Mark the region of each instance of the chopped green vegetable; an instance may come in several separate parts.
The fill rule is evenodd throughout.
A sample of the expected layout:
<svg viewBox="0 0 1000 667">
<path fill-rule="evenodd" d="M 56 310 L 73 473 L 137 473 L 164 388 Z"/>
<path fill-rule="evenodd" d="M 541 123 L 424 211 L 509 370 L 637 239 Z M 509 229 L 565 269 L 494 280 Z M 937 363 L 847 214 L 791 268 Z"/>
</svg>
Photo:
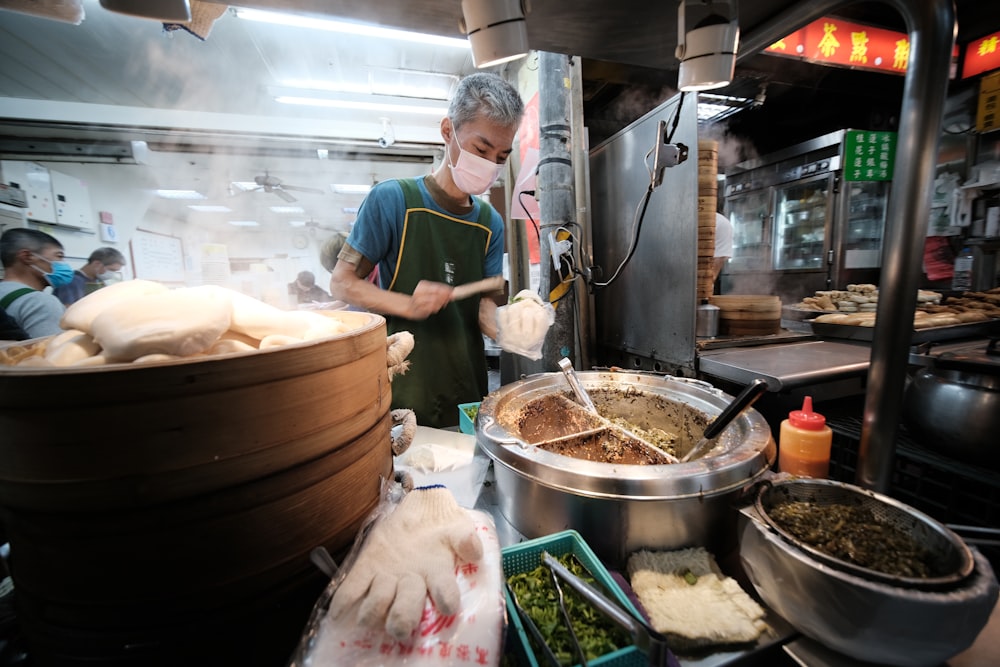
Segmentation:
<svg viewBox="0 0 1000 667">
<path fill-rule="evenodd" d="M 568 666 L 578 664 L 578 657 L 574 649 L 570 634 L 560 612 L 557 593 L 553 585 L 549 568 L 543 565 L 531 571 L 510 576 L 508 582 L 522 607 L 538 627 L 546 642 L 562 665 Z M 567 611 L 572 621 L 574 631 L 588 661 L 595 659 L 631 644 L 631 639 L 626 632 L 568 586 L 563 586 Z M 569 553 L 558 557 L 559 561 L 574 574 L 599 588 L 599 584 L 573 554 Z"/>
<path fill-rule="evenodd" d="M 470 420 L 474 422 L 477 416 L 479 408 L 479 405 L 472 405 L 472 406 L 463 407 L 463 411 Z"/>
<path fill-rule="evenodd" d="M 686 583 L 692 586 L 696 585 L 698 581 L 698 577 L 689 569 L 685 568 L 681 574 L 684 579 Z"/>
</svg>

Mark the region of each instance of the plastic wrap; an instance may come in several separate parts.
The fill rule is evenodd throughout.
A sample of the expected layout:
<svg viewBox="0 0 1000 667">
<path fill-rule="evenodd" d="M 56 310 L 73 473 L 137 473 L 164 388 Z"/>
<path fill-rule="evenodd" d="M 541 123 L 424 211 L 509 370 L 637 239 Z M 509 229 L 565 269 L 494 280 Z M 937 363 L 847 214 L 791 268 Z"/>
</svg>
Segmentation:
<svg viewBox="0 0 1000 667">
<path fill-rule="evenodd" d="M 289 667 L 330 667 L 348 665 L 352 667 L 440 667 L 457 664 L 473 664 L 486 667 L 499 664 L 502 652 L 505 619 L 501 551 L 493 519 L 484 512 L 466 509 L 472 519 L 483 546 L 483 556 L 479 562 L 458 564 L 455 574 L 461 595 L 460 611 L 452 616 L 442 616 L 428 598 L 418 627 L 408 641 L 398 641 L 383 630 L 374 631 L 359 624 L 354 610 L 335 621 L 328 616 L 329 606 L 335 592 L 357 557 L 367 531 L 363 529 L 340 570 L 317 601 Z M 368 527 L 394 508 L 395 502 L 386 499 L 370 518 Z"/>
<path fill-rule="evenodd" d="M 545 302 L 536 294 L 530 290 L 522 290 L 512 298 L 509 304 L 498 308 L 496 316 L 498 325 L 497 342 L 503 350 L 521 355 L 530 359 L 537 360 L 542 357 L 542 350 L 547 332 L 555 320 L 555 312 L 551 304 Z"/>
</svg>

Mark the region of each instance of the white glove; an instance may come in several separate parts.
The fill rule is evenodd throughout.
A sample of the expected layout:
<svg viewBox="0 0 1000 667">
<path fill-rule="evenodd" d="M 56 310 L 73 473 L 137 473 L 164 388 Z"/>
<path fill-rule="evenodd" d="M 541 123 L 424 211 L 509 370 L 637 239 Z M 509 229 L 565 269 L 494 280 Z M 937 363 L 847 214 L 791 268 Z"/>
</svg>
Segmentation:
<svg viewBox="0 0 1000 667">
<path fill-rule="evenodd" d="M 428 593 L 441 615 L 449 616 L 459 612 L 461 599 L 456 577 L 457 562 L 477 562 L 482 558 L 483 548 L 471 516 L 459 506 L 448 488 L 437 485 L 418 488 L 407 494 L 392 513 L 378 521 L 367 536 L 355 562 L 333 596 L 329 610 L 330 618 L 335 620 L 360 600 L 358 619 L 362 625 L 375 628 L 382 626 L 392 636 L 402 642 L 419 626 Z"/>
<path fill-rule="evenodd" d="M 547 331 L 555 321 L 555 313 L 552 305 L 543 301 L 537 294 L 530 290 L 522 290 L 513 297 L 510 303 L 497 309 L 497 342 L 503 350 L 514 353 L 536 360 L 542 358 L 542 349 Z"/>
</svg>

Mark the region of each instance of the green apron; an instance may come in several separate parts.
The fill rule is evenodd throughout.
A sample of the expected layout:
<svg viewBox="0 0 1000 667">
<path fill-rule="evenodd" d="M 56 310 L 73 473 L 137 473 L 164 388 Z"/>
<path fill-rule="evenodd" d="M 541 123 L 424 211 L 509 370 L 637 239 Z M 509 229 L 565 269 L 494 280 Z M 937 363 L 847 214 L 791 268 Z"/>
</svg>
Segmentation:
<svg viewBox="0 0 1000 667">
<path fill-rule="evenodd" d="M 409 356 L 410 370 L 404 375 L 394 377 L 392 385 L 392 407 L 413 409 L 420 425 L 439 428 L 458 425 L 458 404 L 480 401 L 488 392 L 487 369 L 483 339 L 478 321 L 479 295 L 448 304 L 438 313 L 422 321 L 414 321 L 394 316 L 387 317 L 389 334 L 404 330 L 412 332 L 415 340 L 414 349 Z M 395 272 L 387 289 L 411 295 L 421 279 L 459 285 L 484 278 L 485 255 L 492 235 L 490 224 L 492 208 L 481 201 L 478 222 L 471 222 L 426 208 L 417 182 L 412 179 L 400 179 L 406 206 L 403 232 Z"/>
</svg>

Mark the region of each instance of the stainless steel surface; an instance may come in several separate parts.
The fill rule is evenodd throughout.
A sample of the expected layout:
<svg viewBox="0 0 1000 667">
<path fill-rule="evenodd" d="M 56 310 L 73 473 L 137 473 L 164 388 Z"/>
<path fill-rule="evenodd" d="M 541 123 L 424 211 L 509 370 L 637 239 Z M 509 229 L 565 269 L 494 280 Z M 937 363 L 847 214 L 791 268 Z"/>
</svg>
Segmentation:
<svg viewBox="0 0 1000 667">
<path fill-rule="evenodd" d="M 698 340 L 698 351 L 716 350 L 725 348 L 758 346 L 789 342 L 796 342 L 815 339 L 811 331 L 805 332 L 782 329 L 777 334 L 755 335 L 745 335 L 718 337 L 711 339 Z"/>
<path fill-rule="evenodd" d="M 984 363 L 970 362 L 967 366 L 949 361 L 946 356 L 938 356 L 930 365 L 917 369 L 905 391 L 903 406 L 903 419 L 911 436 L 927 448 L 968 463 L 1000 470 L 1000 449 L 997 445 L 1000 431 L 1000 366 L 989 367 Z"/>
<path fill-rule="evenodd" d="M 936 520 L 896 500 L 853 485 L 822 479 L 797 479 L 761 485 L 754 504 L 758 514 L 768 526 L 793 545 L 826 565 L 866 579 L 891 585 L 917 589 L 950 590 L 958 586 L 971 574 L 974 564 L 972 554 L 967 545 L 952 531 Z M 926 577 L 909 577 L 876 571 L 836 557 L 801 540 L 783 528 L 771 515 L 775 509 L 788 502 L 806 502 L 817 509 L 837 504 L 861 508 L 882 525 L 889 526 L 907 536 L 924 549 L 933 573 Z"/>
<path fill-rule="evenodd" d="M 905 82 L 893 181 L 888 213 L 878 309 L 878 322 L 875 327 L 856 477 L 859 485 L 885 492 L 890 488 L 896 434 L 901 417 L 908 352 L 906 348 L 916 303 L 913 299 L 921 280 L 924 242 L 933 191 L 938 146 L 956 27 L 954 3 L 948 0 L 896 0 L 890 3 L 899 9 L 907 25 L 912 47 Z"/>
<path fill-rule="evenodd" d="M 864 377 L 868 370 L 870 350 L 867 346 L 827 341 L 810 340 L 801 342 L 745 348 L 732 348 L 702 352 L 699 358 L 699 369 L 701 373 L 746 385 L 758 376 L 767 379 L 770 390 L 774 392 L 846 378 Z"/>
<path fill-rule="evenodd" d="M 665 170 L 664 183 L 651 193 L 633 258 L 611 286 L 595 290 L 596 341 L 600 346 L 686 369 L 694 369 L 695 340 L 697 228 L 694 222 L 697 216 L 697 139 L 696 94 L 685 95 L 674 140 L 690 146 L 690 156 L 685 162 Z M 592 150 L 590 159 L 592 219 L 595 262 L 603 270 L 598 281 L 607 281 L 627 255 L 636 229 L 637 210 L 651 178 L 643 156 L 661 140 L 656 129 L 661 120 L 670 121 L 680 102 L 680 96 L 675 96 Z"/>
<path fill-rule="evenodd" d="M 971 337 L 988 335 L 995 332 L 1000 332 L 1000 320 L 990 320 L 992 321 L 968 323 L 921 329 L 911 329 L 907 347 L 927 342 L 942 341 L 947 341 Z M 815 334 L 822 339 L 828 339 L 870 342 L 874 341 L 874 327 L 843 325 L 832 323 L 824 323 L 812 321 L 808 323 Z"/>
<path fill-rule="evenodd" d="M 680 460 L 681 464 L 700 457 L 709 451 L 716 443 L 716 439 L 729 424 L 734 419 L 745 410 L 749 408 L 768 388 L 768 384 L 766 380 L 758 378 L 746 386 L 734 400 L 707 426 L 701 439 Z"/>
<path fill-rule="evenodd" d="M 721 436 L 717 455 L 682 464 L 648 465 L 615 465 L 562 456 L 528 444 L 497 422 L 497 416 L 531 402 L 535 398 L 564 390 L 564 378 L 558 373 L 534 376 L 505 386 L 486 397 L 481 405 L 477 425 L 477 443 L 493 461 L 501 514 L 525 537 L 538 537 L 569 528 L 577 529 L 602 560 L 622 565 L 627 555 L 640 548 L 677 548 L 696 545 L 717 546 L 728 538 L 734 519 L 731 503 L 743 488 L 765 473 L 775 459 L 776 447 L 767 424 L 761 415 L 752 409 L 739 416 Z M 632 392 L 618 407 L 628 421 L 651 420 L 650 409 L 670 402 L 679 413 L 701 415 L 699 434 L 708 420 L 721 412 L 732 398 L 702 382 L 629 373 L 584 372 L 577 375 L 593 397 L 600 386 Z"/>
<path fill-rule="evenodd" d="M 989 561 L 976 551 L 974 572 L 960 588 L 939 592 L 915 590 L 872 582 L 821 564 L 777 535 L 755 516 L 755 510 L 744 508 L 740 515 L 740 558 L 751 583 L 766 605 L 777 612 L 803 634 L 847 656 L 884 665 L 904 665 L 908 667 L 936 667 L 950 657 L 972 645 L 986 623 L 997 600 L 998 584 Z"/>
<path fill-rule="evenodd" d="M 696 318 L 696 336 L 700 338 L 715 338 L 718 334 L 720 308 L 710 303 L 703 303 L 698 306 Z"/>
</svg>

